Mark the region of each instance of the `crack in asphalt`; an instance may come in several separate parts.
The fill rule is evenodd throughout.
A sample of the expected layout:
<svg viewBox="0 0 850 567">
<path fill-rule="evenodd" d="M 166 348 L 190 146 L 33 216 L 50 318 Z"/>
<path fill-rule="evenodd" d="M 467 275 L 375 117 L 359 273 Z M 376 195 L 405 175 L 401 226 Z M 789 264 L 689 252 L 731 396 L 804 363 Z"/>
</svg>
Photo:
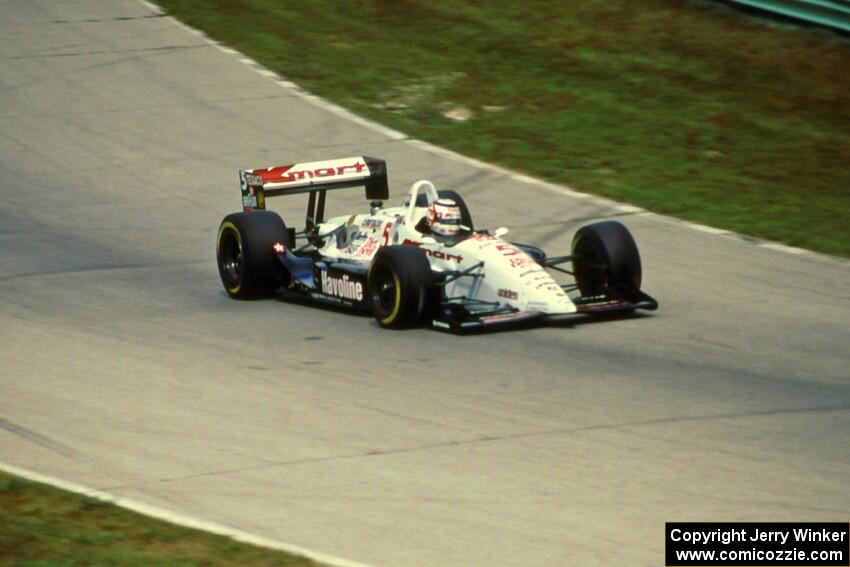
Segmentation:
<svg viewBox="0 0 850 567">
<path fill-rule="evenodd" d="M 306 464 L 312 464 L 363 458 L 404 454 L 430 450 L 529 438 L 554 436 L 597 431 L 606 431 L 657 425 L 756 417 L 765 417 L 814 413 L 850 411 L 850 405 L 837 405 L 806 408 L 782 408 L 757 411 L 721 414 L 671 417 L 620 423 L 591 425 L 587 426 L 491 436 L 481 436 L 470 439 L 464 439 L 382 450 L 368 450 L 355 453 L 274 462 L 242 467 L 197 473 L 142 482 L 99 488 L 106 491 L 120 490 L 206 477 L 219 476 L 243 472 Z"/>
<path fill-rule="evenodd" d="M 694 342 L 707 345 L 716 346 L 732 350 L 741 350 L 740 346 L 732 345 L 717 341 L 706 339 L 693 335 L 689 335 L 688 338 Z"/>
</svg>

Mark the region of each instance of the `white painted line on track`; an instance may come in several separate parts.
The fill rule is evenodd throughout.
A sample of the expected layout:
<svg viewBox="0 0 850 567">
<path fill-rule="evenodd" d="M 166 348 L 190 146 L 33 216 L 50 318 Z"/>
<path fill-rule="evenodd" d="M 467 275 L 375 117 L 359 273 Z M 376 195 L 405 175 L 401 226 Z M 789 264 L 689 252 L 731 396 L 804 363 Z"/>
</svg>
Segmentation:
<svg viewBox="0 0 850 567">
<path fill-rule="evenodd" d="M 637 214 L 641 213 L 646 212 L 644 209 L 638 206 L 626 204 L 617 204 L 616 209 L 619 213 L 630 214 Z"/>
<path fill-rule="evenodd" d="M 797 255 L 801 255 L 809 253 L 809 251 L 805 249 L 768 241 L 764 241 L 759 244 L 761 247 L 780 251 L 791 254 Z"/>
<path fill-rule="evenodd" d="M 696 223 L 685 221 L 681 221 L 693 229 L 699 231 L 711 234 L 718 235 L 735 234 L 730 231 Z"/>
<path fill-rule="evenodd" d="M 164 15 L 165 11 L 157 5 L 147 0 L 139 0 L 141 4 L 151 11 L 158 15 Z"/>
<path fill-rule="evenodd" d="M 214 43 L 214 46 L 220 51 L 227 54 L 232 55 L 238 55 L 238 52 L 235 50 L 219 43 Z"/>
<path fill-rule="evenodd" d="M 514 174 L 510 177 L 514 180 L 519 182 L 531 184 L 536 184 L 537 180 L 529 176 L 521 174 Z"/>
<path fill-rule="evenodd" d="M 259 69 L 258 68 L 258 73 L 263 76 L 267 78 L 275 79 L 276 80 L 280 78 L 278 74 L 276 72 L 263 68 Z"/>
<path fill-rule="evenodd" d="M 60 489 L 110 503 L 138 513 L 184 527 L 201 530 L 231 538 L 239 542 L 299 555 L 331 567 L 372 567 L 366 564 L 352 561 L 302 547 L 297 545 L 286 543 L 256 535 L 220 524 L 199 519 L 103 491 L 94 489 L 8 464 L 0 462 L 0 470 L 36 482 L 53 486 Z"/>
</svg>

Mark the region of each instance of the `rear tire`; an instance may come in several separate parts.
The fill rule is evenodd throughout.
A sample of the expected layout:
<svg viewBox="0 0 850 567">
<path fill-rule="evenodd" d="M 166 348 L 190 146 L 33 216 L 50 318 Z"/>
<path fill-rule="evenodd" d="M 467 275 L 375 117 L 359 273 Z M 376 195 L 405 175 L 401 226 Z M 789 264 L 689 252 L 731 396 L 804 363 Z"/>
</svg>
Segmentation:
<svg viewBox="0 0 850 567">
<path fill-rule="evenodd" d="M 395 245 L 381 248 L 376 254 L 370 266 L 367 285 L 369 299 L 373 315 L 380 326 L 394 329 L 411 327 L 421 325 L 430 312 L 434 298 L 434 280 L 429 261 L 424 251 L 415 247 Z"/>
<path fill-rule="evenodd" d="M 275 242 L 283 243 L 289 249 L 291 245 L 289 234 L 283 220 L 277 213 L 270 211 L 254 211 L 229 214 L 223 219 L 218 231 L 216 242 L 217 259 L 220 277 L 225 290 L 232 298 L 245 299 L 270 296 L 283 283 L 284 269 L 272 247 Z"/>
<path fill-rule="evenodd" d="M 606 221 L 584 226 L 578 230 L 572 241 L 573 266 L 575 278 L 582 296 L 591 296 L 604 294 L 608 292 L 629 295 L 639 291 L 642 277 L 641 261 L 636 243 L 627 228 L 617 221 Z"/>
</svg>

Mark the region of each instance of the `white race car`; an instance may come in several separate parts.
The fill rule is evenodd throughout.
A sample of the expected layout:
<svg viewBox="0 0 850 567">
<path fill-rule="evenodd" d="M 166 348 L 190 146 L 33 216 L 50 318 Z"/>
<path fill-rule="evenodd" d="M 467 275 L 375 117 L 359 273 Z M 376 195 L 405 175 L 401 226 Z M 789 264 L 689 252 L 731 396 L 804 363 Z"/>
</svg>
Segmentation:
<svg viewBox="0 0 850 567">
<path fill-rule="evenodd" d="M 641 264 L 637 246 L 625 226 L 613 220 L 582 226 L 574 236 L 570 254 L 548 258 L 540 248 L 503 240 L 508 229 L 476 230 L 464 200 L 452 190 L 437 190 L 429 180 L 415 182 L 401 206 L 384 208 L 383 202 L 389 195 L 385 161 L 358 155 L 348 158 L 240 171 L 243 211 L 226 216 L 219 227 L 216 244 L 219 273 L 229 296 L 239 299 L 262 296 L 301 297 L 371 313 L 381 327 L 398 328 L 425 325 L 457 332 L 535 320 L 559 320 L 575 316 L 658 308 L 656 301 L 641 291 Z M 369 212 L 323 220 L 327 190 L 363 186 L 371 203 Z M 278 213 L 265 210 L 266 197 L 308 193 L 306 227 L 299 232 L 287 227 Z M 570 283 L 558 283 L 550 270 L 574 276 Z M 562 265 L 572 264 L 572 272 Z"/>
</svg>

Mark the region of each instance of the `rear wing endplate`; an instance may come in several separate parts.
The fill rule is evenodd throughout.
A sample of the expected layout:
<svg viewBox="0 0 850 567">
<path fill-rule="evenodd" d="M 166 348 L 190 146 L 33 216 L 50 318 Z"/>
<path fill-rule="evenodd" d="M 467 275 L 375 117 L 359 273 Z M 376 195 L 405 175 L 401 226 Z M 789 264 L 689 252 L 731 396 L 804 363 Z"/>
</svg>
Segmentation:
<svg viewBox="0 0 850 567">
<path fill-rule="evenodd" d="M 265 209 L 265 198 L 275 196 L 309 193 L 307 220 L 308 227 L 321 222 L 323 217 L 326 191 L 361 186 L 365 188 L 366 198 L 370 200 L 386 200 L 389 196 L 386 161 L 365 156 L 352 157 L 256 169 L 244 169 L 239 171 L 243 210 Z M 315 201 L 318 192 L 318 205 Z"/>
</svg>

